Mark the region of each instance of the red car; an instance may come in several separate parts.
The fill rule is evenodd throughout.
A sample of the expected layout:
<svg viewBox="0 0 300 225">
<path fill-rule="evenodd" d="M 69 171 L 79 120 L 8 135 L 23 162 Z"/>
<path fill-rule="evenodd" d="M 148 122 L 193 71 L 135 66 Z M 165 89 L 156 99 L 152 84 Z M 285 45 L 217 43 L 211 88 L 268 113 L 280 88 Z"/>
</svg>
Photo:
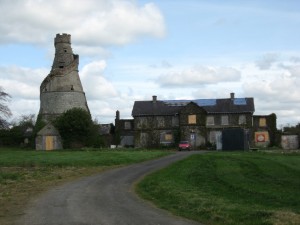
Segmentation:
<svg viewBox="0 0 300 225">
<path fill-rule="evenodd" d="M 188 141 L 180 141 L 178 148 L 179 148 L 179 151 L 184 150 L 190 150 L 191 148 L 191 146 Z"/>
</svg>

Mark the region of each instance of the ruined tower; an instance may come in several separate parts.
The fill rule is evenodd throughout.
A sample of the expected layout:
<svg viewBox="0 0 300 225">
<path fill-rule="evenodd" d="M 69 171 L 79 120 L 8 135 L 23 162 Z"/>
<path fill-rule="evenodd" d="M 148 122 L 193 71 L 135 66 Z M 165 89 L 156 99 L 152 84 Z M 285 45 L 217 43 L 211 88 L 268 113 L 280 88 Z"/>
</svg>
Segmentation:
<svg viewBox="0 0 300 225">
<path fill-rule="evenodd" d="M 89 110 L 86 99 L 80 79 L 78 71 L 79 60 L 79 56 L 73 53 L 71 46 L 71 35 L 67 34 L 57 34 L 54 40 L 55 51 L 55 55 L 51 71 L 43 81 L 40 87 L 40 109 L 39 114 L 44 121 L 49 122 L 61 114 L 70 109 L 75 108 L 81 108 L 89 112 Z"/>
</svg>

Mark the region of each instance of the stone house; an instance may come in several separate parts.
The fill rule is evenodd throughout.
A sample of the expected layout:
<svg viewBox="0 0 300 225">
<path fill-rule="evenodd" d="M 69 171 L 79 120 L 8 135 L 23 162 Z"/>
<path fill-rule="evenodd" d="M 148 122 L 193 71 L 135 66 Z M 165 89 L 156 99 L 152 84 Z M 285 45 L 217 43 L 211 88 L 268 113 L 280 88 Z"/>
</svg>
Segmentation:
<svg viewBox="0 0 300 225">
<path fill-rule="evenodd" d="M 242 129 L 248 139 L 247 145 L 253 145 L 253 114 L 255 110 L 253 98 L 235 98 L 234 93 L 231 93 L 229 98 L 219 99 L 206 99 L 184 100 L 159 100 L 154 95 L 151 101 L 135 101 L 132 112 L 133 119 L 131 120 L 134 126 L 130 132 L 134 135 L 134 147 L 146 147 L 175 146 L 180 140 L 185 140 L 190 142 L 194 149 L 206 148 L 213 145 L 218 149 L 222 149 L 222 131 L 229 129 Z M 116 117 L 116 130 L 122 130 L 123 124 L 120 123 L 120 118 Z M 127 134 L 123 133 L 124 137 Z"/>
</svg>

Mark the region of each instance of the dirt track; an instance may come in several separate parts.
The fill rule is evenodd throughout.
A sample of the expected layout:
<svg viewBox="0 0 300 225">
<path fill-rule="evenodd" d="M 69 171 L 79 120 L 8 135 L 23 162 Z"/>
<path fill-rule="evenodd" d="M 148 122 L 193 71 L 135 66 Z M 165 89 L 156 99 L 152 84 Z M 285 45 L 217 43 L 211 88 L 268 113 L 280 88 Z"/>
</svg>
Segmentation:
<svg viewBox="0 0 300 225">
<path fill-rule="evenodd" d="M 75 181 L 56 188 L 49 191 L 31 202 L 24 215 L 19 222 L 20 225 L 192 225 L 200 224 L 195 222 L 186 220 L 172 215 L 166 211 L 158 209 L 146 201 L 139 199 L 133 191 L 133 185 L 138 179 L 151 172 L 164 167 L 178 160 L 180 160 L 192 154 L 197 154 L 200 152 L 180 152 L 163 158 L 112 170 L 96 175 Z"/>
</svg>

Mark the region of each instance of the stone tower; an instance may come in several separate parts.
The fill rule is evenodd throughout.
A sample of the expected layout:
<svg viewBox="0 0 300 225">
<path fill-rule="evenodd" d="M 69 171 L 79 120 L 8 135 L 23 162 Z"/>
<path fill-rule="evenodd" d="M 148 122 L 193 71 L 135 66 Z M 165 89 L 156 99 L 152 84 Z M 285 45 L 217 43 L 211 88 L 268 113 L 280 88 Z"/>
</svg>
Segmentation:
<svg viewBox="0 0 300 225">
<path fill-rule="evenodd" d="M 43 81 L 40 87 L 40 109 L 39 114 L 44 121 L 49 122 L 61 114 L 70 109 L 75 108 L 81 108 L 89 112 L 89 110 L 86 99 L 80 79 L 78 72 L 79 56 L 73 53 L 71 46 L 71 35 L 67 34 L 57 34 L 54 40 L 55 51 L 55 55 L 51 71 Z"/>
</svg>

